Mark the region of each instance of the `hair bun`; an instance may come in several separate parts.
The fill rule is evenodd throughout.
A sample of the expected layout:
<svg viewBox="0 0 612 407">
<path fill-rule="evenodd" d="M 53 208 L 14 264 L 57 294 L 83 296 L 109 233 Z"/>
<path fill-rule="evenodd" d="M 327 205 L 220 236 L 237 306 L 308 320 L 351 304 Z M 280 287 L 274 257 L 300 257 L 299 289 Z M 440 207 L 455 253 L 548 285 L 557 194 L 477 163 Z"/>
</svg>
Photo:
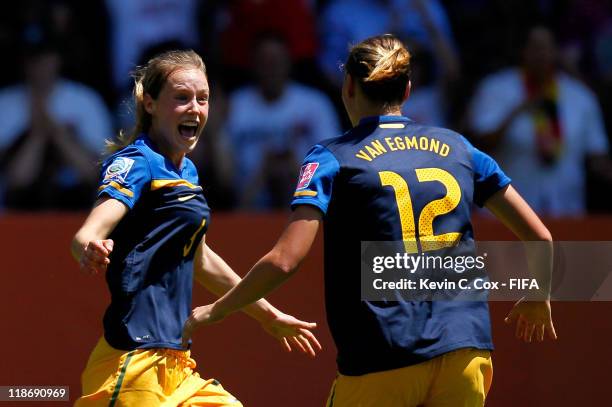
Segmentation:
<svg viewBox="0 0 612 407">
<path fill-rule="evenodd" d="M 405 48 L 400 46 L 397 46 L 390 50 L 384 49 L 379 50 L 382 54 L 368 76 L 363 80 L 366 82 L 391 80 L 406 74 L 409 70 L 410 56 L 409 52 Z"/>
<path fill-rule="evenodd" d="M 356 45 L 352 46 L 345 66 L 346 73 L 356 80 L 367 98 L 373 101 L 388 104 L 401 104 L 405 100 L 406 90 L 410 80 L 410 53 L 398 38 L 391 34 L 385 34 L 368 38 Z"/>
</svg>

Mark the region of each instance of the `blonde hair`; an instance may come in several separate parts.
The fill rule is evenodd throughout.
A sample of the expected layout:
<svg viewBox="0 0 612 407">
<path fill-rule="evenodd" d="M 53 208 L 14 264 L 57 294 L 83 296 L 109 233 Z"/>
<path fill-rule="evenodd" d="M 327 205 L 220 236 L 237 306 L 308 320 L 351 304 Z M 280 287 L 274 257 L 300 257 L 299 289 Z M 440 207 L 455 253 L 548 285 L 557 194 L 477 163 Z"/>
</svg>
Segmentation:
<svg viewBox="0 0 612 407">
<path fill-rule="evenodd" d="M 106 140 L 106 147 L 107 153 L 111 154 L 125 147 L 130 144 L 137 138 L 139 134 L 148 132 L 150 128 L 152 120 L 151 116 L 146 110 L 144 106 L 144 95 L 149 94 L 153 99 L 157 99 L 158 96 L 169 76 L 178 69 L 190 68 L 199 69 L 206 75 L 206 68 L 204 63 L 200 56 L 192 50 L 176 50 L 164 52 L 158 55 L 149 60 L 146 64 L 137 68 L 132 74 L 134 81 L 133 96 L 133 100 L 135 112 L 135 127 L 127 134 L 122 130 L 120 131 L 116 141 Z"/>
<path fill-rule="evenodd" d="M 402 42 L 392 34 L 386 34 L 369 38 L 351 47 L 344 71 L 349 74 L 359 83 L 367 97 L 372 100 L 391 104 L 402 102 L 406 87 L 410 78 L 410 54 Z"/>
</svg>

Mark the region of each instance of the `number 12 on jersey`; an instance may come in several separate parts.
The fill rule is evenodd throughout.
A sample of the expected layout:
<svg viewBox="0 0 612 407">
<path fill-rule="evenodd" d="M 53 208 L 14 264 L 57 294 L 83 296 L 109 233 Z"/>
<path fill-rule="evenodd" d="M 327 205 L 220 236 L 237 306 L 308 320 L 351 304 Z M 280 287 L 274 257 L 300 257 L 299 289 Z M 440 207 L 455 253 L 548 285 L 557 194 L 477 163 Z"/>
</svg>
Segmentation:
<svg viewBox="0 0 612 407">
<path fill-rule="evenodd" d="M 457 207 L 461 198 L 461 189 L 455 178 L 448 172 L 439 168 L 423 168 L 415 170 L 419 182 L 440 182 L 446 187 L 446 195 L 442 198 L 431 201 L 425 205 L 418 218 L 418 237 L 415 221 L 415 215 L 408 185 L 403 177 L 393 171 L 383 171 L 378 173 L 383 187 L 389 186 L 393 188 L 398 208 L 404 244 L 407 253 L 418 253 L 418 242 L 423 252 L 436 250 L 446 247 L 451 247 L 457 244 L 463 234 L 457 232 L 453 232 L 435 235 L 433 229 L 433 222 L 436 217 L 449 213 Z"/>
</svg>

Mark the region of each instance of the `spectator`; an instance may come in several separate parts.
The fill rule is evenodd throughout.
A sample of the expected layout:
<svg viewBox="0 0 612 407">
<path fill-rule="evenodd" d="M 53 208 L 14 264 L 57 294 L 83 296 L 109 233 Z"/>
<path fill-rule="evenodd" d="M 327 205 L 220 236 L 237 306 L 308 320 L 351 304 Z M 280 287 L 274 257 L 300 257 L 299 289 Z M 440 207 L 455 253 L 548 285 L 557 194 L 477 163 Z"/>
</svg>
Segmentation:
<svg viewBox="0 0 612 407">
<path fill-rule="evenodd" d="M 238 198 L 242 208 L 284 207 L 291 198 L 299 165 L 299 158 L 318 140 L 331 137 L 339 133 L 338 119 L 331 103 L 323 94 L 318 91 L 296 83 L 290 80 L 291 61 L 286 43 L 279 36 L 266 34 L 257 38 L 253 56 L 256 84 L 239 89 L 230 96 L 230 109 L 227 123 L 236 164 L 236 171 Z"/>
<path fill-rule="evenodd" d="M 76 0 L 24 0 L 17 2 L 7 2 L 0 19 L 0 51 L 5 55 L 21 55 L 23 42 L 35 43 L 44 38 L 52 38 L 63 58 L 62 70 L 63 74 L 75 81 L 86 84 L 95 88 L 110 100 L 112 94 L 107 92 L 110 88 L 108 55 L 106 51 L 107 37 L 106 33 L 107 21 L 103 2 L 84 2 Z M 23 79 L 22 64 L 7 64 L 3 72 L 3 77 L 0 81 L 0 86 L 5 86 Z"/>
<path fill-rule="evenodd" d="M 116 89 L 122 94 L 128 92 L 132 84 L 129 79 L 129 73 L 143 57 L 144 51 L 161 43 L 175 41 L 187 47 L 193 47 L 197 45 L 198 34 L 196 20 L 197 12 L 197 0 L 105 0 L 109 14 L 111 26 L 111 47 L 113 66 L 113 79 Z"/>
<path fill-rule="evenodd" d="M 446 102 L 444 96 L 444 90 L 441 83 L 435 80 L 431 73 L 431 69 L 434 59 L 432 54 L 418 45 L 407 45 L 411 56 L 410 60 L 411 68 L 411 88 L 409 100 L 402 107 L 402 114 L 419 123 L 441 127 L 447 127 L 446 112 Z"/>
<path fill-rule="evenodd" d="M 323 11 L 320 22 L 321 38 L 321 50 L 319 62 L 323 71 L 331 82 L 335 83 L 339 88 L 343 79 L 343 74 L 338 68 L 341 61 L 345 61 L 348 54 L 348 46 L 369 37 L 383 33 L 393 33 L 404 39 L 409 39 L 424 45 L 432 53 L 435 46 L 436 38 L 431 36 L 432 30 L 428 26 L 435 25 L 435 32 L 439 32 L 445 38 L 448 43 L 453 44 L 451 29 L 445 10 L 439 0 L 331 0 Z"/>
<path fill-rule="evenodd" d="M 424 124 L 442 127 L 448 127 L 449 111 L 449 106 L 454 105 L 453 91 L 459 77 L 460 66 L 458 57 L 451 43 L 439 26 L 435 24 L 434 16 L 423 0 L 413 0 L 413 5 L 419 16 L 431 45 L 427 47 L 416 42 L 409 47 L 412 56 L 411 61 L 411 76 L 412 88 L 409 102 L 404 104 L 402 108 L 402 113 L 414 120 Z"/>
<path fill-rule="evenodd" d="M 243 85 L 245 74 L 251 67 L 247 56 L 251 55 L 250 47 L 261 32 L 274 32 L 286 39 L 286 45 L 292 60 L 293 67 L 301 77 L 313 74 L 313 66 L 315 66 L 317 48 L 314 16 L 307 0 L 235 0 L 228 3 L 222 10 L 217 21 L 221 24 L 220 43 L 220 57 L 224 70 L 225 84 L 232 88 L 236 85 Z"/>
<path fill-rule="evenodd" d="M 599 106 L 595 97 L 586 86 L 559 70 L 557 62 L 558 56 L 555 40 L 550 30 L 540 25 L 529 30 L 522 54 L 522 66 L 504 70 L 487 78 L 480 84 L 471 106 L 470 121 L 477 138 L 483 148 L 492 151 L 500 164 L 505 169 L 517 188 L 535 210 L 551 216 L 580 215 L 585 212 L 585 180 L 586 176 L 585 159 L 589 168 L 610 180 L 610 163 L 607 156 L 608 143 Z"/>
<path fill-rule="evenodd" d="M 113 136 L 109 114 L 100 96 L 88 87 L 59 77 L 61 58 L 54 45 L 42 42 L 29 46 L 25 60 L 25 83 L 0 90 L 0 175 L 6 190 L 5 202 L 6 208 L 22 210 L 57 209 L 71 209 L 84 208 L 90 205 L 97 176 L 96 163 L 104 146 L 104 139 Z"/>
</svg>

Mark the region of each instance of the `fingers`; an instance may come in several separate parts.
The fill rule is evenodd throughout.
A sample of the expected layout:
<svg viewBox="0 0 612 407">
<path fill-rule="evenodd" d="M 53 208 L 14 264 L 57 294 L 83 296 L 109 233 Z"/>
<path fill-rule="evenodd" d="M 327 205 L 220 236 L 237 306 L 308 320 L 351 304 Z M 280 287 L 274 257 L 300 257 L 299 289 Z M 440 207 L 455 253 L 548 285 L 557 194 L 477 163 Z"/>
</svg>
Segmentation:
<svg viewBox="0 0 612 407">
<path fill-rule="evenodd" d="M 300 329 L 301 334 L 308 339 L 310 343 L 314 344 L 315 348 L 319 351 L 323 350 L 321 345 L 314 334 L 308 330 L 306 329 Z"/>
<path fill-rule="evenodd" d="M 107 240 L 103 240 L 102 243 L 104 247 L 109 253 L 113 251 L 114 243 L 115 242 L 111 239 L 105 239 Z"/>
<path fill-rule="evenodd" d="M 524 338 L 523 338 L 525 342 L 531 342 L 536 328 L 536 324 L 528 323 L 527 322 L 524 332 Z"/>
<path fill-rule="evenodd" d="M 525 328 L 525 321 L 521 316 L 518 320 L 516 327 L 515 336 L 518 339 L 522 338 L 524 334 Z"/>
<path fill-rule="evenodd" d="M 97 274 L 100 272 L 104 272 L 110 262 L 109 256 L 113 248 L 114 242 L 108 238 L 107 240 L 98 240 L 90 241 L 85 248 L 80 263 L 81 269 L 88 274 Z"/>
<path fill-rule="evenodd" d="M 551 339 L 555 340 L 557 339 L 557 335 L 552 320 L 549 320 L 546 325 L 545 330 L 547 331 L 550 338 Z"/>
<path fill-rule="evenodd" d="M 297 338 L 302 344 L 306 350 L 306 352 L 309 356 L 314 357 L 316 356 L 316 353 L 311 344 L 304 336 L 300 335 Z"/>
<path fill-rule="evenodd" d="M 553 323 L 549 320 L 547 323 L 539 322 L 531 322 L 521 315 L 518 321 L 515 334 L 517 338 L 523 340 L 528 343 L 532 342 L 534 339 L 540 342 L 544 341 L 545 332 L 548 332 L 549 339 L 556 340 L 557 336 Z"/>
<path fill-rule="evenodd" d="M 300 328 L 309 330 L 314 329 L 318 326 L 317 325 L 316 323 L 307 322 L 299 320 L 296 320 L 295 324 L 295 328 Z"/>
<path fill-rule="evenodd" d="M 292 349 L 287 340 L 285 337 L 282 337 L 281 339 L 281 343 L 284 350 L 288 352 L 292 352 Z"/>
<path fill-rule="evenodd" d="M 293 336 L 289 338 L 289 341 L 304 353 L 308 353 L 305 347 L 304 346 L 296 336 Z"/>
<path fill-rule="evenodd" d="M 506 324 L 511 324 L 517 319 L 517 315 L 518 315 L 514 307 L 508 314 L 505 318 L 504 321 Z"/>
<path fill-rule="evenodd" d="M 545 325 L 543 324 L 538 324 L 537 328 L 536 329 L 536 337 L 538 342 L 542 342 L 544 341 Z"/>
<path fill-rule="evenodd" d="M 322 350 L 322 347 L 315 336 L 309 331 L 305 329 L 300 329 L 301 334 L 289 337 L 289 341 L 300 350 L 304 353 L 312 357 L 315 357 L 317 352 L 318 351 Z M 286 337 L 282 338 L 286 344 L 290 347 L 287 341 Z"/>
<path fill-rule="evenodd" d="M 110 261 L 107 256 L 106 256 L 95 250 L 86 250 L 83 255 L 85 259 L 92 263 L 95 263 L 101 265 L 106 265 L 110 263 Z"/>
<path fill-rule="evenodd" d="M 97 252 L 105 257 L 109 255 L 110 253 L 110 249 L 109 251 L 105 245 L 106 241 L 100 240 L 94 240 L 89 242 L 87 246 L 86 251 L 88 250 L 92 250 Z M 111 246 L 111 251 L 112 249 L 112 244 Z"/>
<path fill-rule="evenodd" d="M 552 321 L 551 314 L 550 305 L 549 301 L 521 301 L 516 303 L 504 321 L 509 324 L 516 321 L 516 326 L 515 337 L 528 343 L 535 340 L 539 342 L 544 341 L 545 332 L 548 332 L 549 339 L 557 340 L 557 335 Z"/>
<path fill-rule="evenodd" d="M 103 258 L 101 259 L 85 252 L 80 262 L 80 266 L 81 270 L 89 274 L 94 275 L 105 271 L 108 264 L 107 259 Z"/>
</svg>

